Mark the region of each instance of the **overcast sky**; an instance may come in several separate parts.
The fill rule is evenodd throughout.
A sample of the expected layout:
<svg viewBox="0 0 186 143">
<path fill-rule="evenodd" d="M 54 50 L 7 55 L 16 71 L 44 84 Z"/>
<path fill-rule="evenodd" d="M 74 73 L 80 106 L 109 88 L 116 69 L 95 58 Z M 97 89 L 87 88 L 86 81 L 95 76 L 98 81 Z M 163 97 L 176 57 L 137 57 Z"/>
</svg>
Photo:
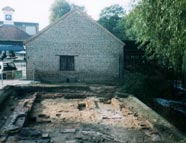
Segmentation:
<svg viewBox="0 0 186 143">
<path fill-rule="evenodd" d="M 0 9 L 1 9 L 6 6 L 9 6 L 15 9 L 14 17 L 14 21 L 33 22 L 38 22 L 40 26 L 40 30 L 41 29 L 48 25 L 49 23 L 50 8 L 52 3 L 55 1 L 53 0 L 0 0 Z M 68 2 L 73 3 L 79 5 L 85 6 L 87 13 L 96 20 L 98 19 L 100 11 L 105 7 L 109 6 L 113 4 L 120 4 L 126 11 L 130 9 L 130 5 L 132 0 L 67 0 Z M 4 17 L 3 16 L 2 11 L 0 11 L 0 20 L 3 20 Z"/>
</svg>

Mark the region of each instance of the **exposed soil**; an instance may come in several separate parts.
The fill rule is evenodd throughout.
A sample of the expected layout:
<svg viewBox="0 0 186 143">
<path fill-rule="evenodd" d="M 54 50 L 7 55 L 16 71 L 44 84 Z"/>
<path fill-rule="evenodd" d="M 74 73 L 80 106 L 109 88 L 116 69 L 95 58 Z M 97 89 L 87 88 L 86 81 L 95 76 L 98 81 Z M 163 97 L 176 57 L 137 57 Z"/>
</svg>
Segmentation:
<svg viewBox="0 0 186 143">
<path fill-rule="evenodd" d="M 79 99 L 66 99 L 62 98 L 56 99 L 47 99 L 40 102 L 42 103 L 37 103 L 34 107 L 33 111 L 32 116 L 37 118 L 35 123 L 30 124 L 29 127 L 33 128 L 42 129 L 50 134 L 51 137 L 54 142 L 57 143 L 68 141 L 79 142 L 77 141 L 96 142 L 125 142 L 123 141 L 138 142 L 136 141 L 142 142 L 152 140 L 152 139 L 143 133 L 139 131 L 141 122 L 138 118 L 134 116 L 132 112 L 127 109 L 123 108 L 121 111 L 117 108 L 110 104 L 105 104 L 101 102 L 98 98 L 92 97 L 91 98 L 87 98 L 83 100 Z"/>
<path fill-rule="evenodd" d="M 173 134 L 165 134 L 166 130 L 160 130 L 153 125 L 149 120 L 141 116 L 139 112 L 136 112 L 127 107 L 119 98 L 115 97 L 117 91 L 116 87 L 108 86 L 91 86 L 85 90 L 81 90 L 78 88 L 70 88 L 66 87 L 63 89 L 58 87 L 56 91 L 52 90 L 52 92 L 41 90 L 43 91 L 36 94 L 28 94 L 25 96 L 21 96 L 21 98 L 13 97 L 10 98 L 1 115 L 0 122 L 1 127 L 6 124 L 11 113 L 14 114 L 14 108 L 15 110 L 23 98 L 33 99 L 33 96 L 37 95 L 34 104 L 28 107 L 33 109 L 28 114 L 27 120 L 25 120 L 24 126 L 12 134 L 1 134 L 1 142 L 14 143 L 63 143 L 130 143 L 171 142 L 184 142 L 183 139 L 175 137 Z"/>
</svg>

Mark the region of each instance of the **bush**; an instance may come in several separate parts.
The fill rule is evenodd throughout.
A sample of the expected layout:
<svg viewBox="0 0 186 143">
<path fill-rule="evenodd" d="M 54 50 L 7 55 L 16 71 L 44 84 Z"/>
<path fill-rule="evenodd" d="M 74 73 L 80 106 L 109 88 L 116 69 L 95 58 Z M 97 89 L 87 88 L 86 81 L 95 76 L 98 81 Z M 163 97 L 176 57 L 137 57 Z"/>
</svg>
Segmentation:
<svg viewBox="0 0 186 143">
<path fill-rule="evenodd" d="M 169 98 L 171 95 L 171 90 L 170 85 L 167 80 L 166 81 L 162 75 L 157 73 L 153 75 L 152 73 L 146 74 L 146 73 L 130 71 L 125 71 L 124 74 L 124 79 L 122 85 L 122 89 L 121 87 L 122 92 L 126 92 L 127 93 L 132 94 L 142 100 L 145 101 L 151 100 L 153 98 Z"/>
</svg>

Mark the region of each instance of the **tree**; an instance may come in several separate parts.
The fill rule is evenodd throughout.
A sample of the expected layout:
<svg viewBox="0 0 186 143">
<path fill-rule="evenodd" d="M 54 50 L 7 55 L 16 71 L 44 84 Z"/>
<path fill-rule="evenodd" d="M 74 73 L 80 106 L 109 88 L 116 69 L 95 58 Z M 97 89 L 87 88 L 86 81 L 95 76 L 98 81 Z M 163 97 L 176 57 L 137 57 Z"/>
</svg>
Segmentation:
<svg viewBox="0 0 186 143">
<path fill-rule="evenodd" d="M 84 6 L 74 5 L 76 4 L 71 4 L 71 9 L 78 9 L 85 12 L 85 7 Z"/>
<path fill-rule="evenodd" d="M 148 41 L 149 43 L 147 47 L 145 48 L 146 54 L 150 59 L 154 59 L 158 60 L 160 64 L 169 68 L 173 68 L 177 71 L 181 71 L 182 64 L 183 62 L 184 52 L 186 49 L 186 1 L 184 0 L 141 0 L 141 1 L 132 12 L 128 16 L 129 21 L 133 24 L 130 30 L 134 33 L 136 39 L 144 44 Z"/>
<path fill-rule="evenodd" d="M 124 20 L 125 12 L 123 8 L 119 5 L 117 4 L 113 4 L 115 5 L 112 5 L 103 9 L 100 14 L 100 19 L 99 17 L 98 23 L 99 23 L 109 31 L 122 40 L 125 39 L 124 28 Z"/>
<path fill-rule="evenodd" d="M 52 4 L 51 9 L 50 21 L 53 22 L 55 21 L 65 14 L 71 10 L 70 4 L 64 0 L 54 0 L 56 1 Z"/>
<path fill-rule="evenodd" d="M 78 9 L 84 11 L 85 11 L 85 7 L 83 6 L 79 6 L 74 4 L 70 4 L 65 0 L 55 0 L 51 7 L 50 21 L 51 23 L 56 21 L 57 20 L 62 16 L 68 12 L 73 9 Z"/>
<path fill-rule="evenodd" d="M 137 30 L 134 28 L 134 24 L 136 16 L 135 14 L 136 14 L 138 9 L 136 7 L 134 10 L 129 13 L 129 14 L 125 16 L 125 23 L 124 28 L 125 26 L 125 31 L 126 37 L 130 40 L 136 40 L 137 38 L 136 34 Z"/>
</svg>

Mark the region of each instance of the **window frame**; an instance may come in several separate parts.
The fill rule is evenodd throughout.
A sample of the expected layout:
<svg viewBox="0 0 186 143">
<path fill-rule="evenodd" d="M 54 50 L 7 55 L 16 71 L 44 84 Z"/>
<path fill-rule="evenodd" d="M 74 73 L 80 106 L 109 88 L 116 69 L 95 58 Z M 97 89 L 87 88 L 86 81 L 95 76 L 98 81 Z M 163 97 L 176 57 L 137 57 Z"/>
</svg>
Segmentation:
<svg viewBox="0 0 186 143">
<path fill-rule="evenodd" d="M 60 55 L 59 58 L 59 70 L 62 71 L 75 71 L 75 56 L 71 55 Z"/>
<path fill-rule="evenodd" d="M 12 15 L 8 14 L 5 15 L 5 20 L 10 21 L 12 20 Z"/>
</svg>

